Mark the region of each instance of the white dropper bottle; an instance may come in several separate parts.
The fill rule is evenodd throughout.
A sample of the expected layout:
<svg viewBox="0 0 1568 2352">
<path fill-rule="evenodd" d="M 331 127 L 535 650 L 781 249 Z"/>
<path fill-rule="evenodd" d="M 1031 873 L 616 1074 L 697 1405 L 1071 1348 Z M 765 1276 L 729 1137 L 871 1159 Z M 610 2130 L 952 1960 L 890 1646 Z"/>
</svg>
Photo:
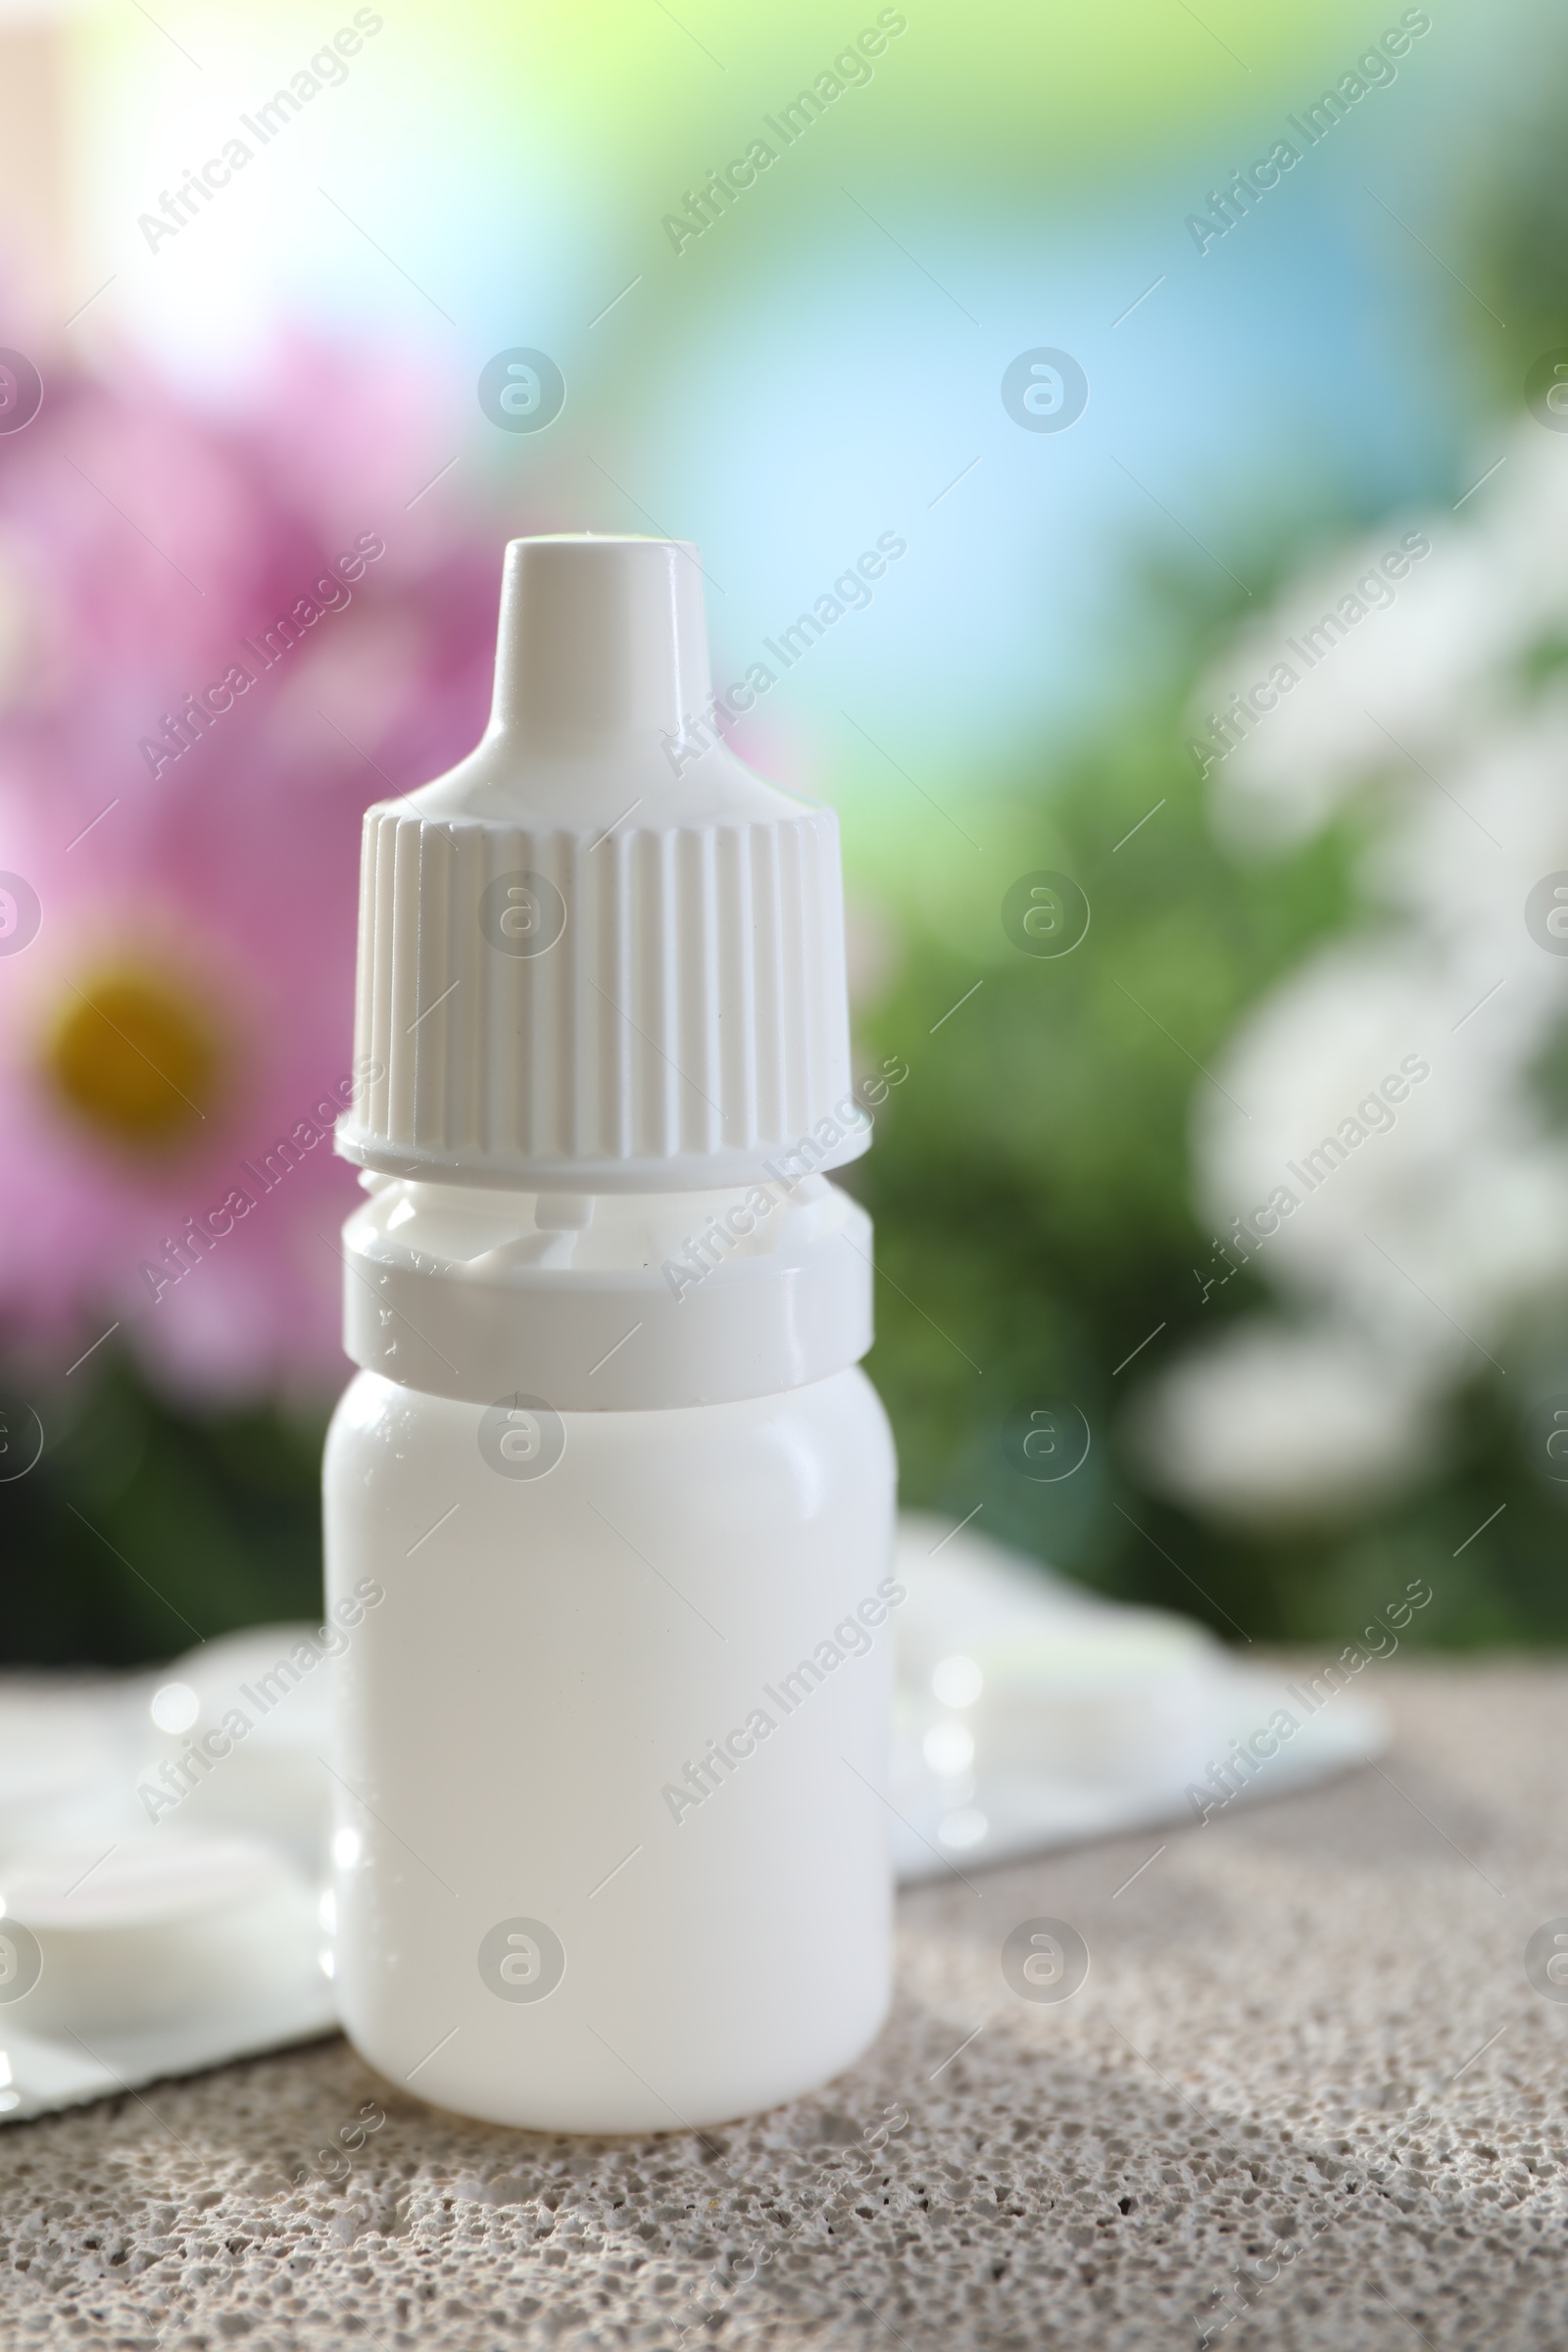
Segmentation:
<svg viewBox="0 0 1568 2352">
<path fill-rule="evenodd" d="M 517 2127 L 600 2132 L 680 2130 L 765 2108 L 830 2079 L 876 2035 L 890 1996 L 891 1898 L 885 1786 L 891 1699 L 893 1449 L 884 1412 L 858 1363 L 871 1340 L 869 1219 L 823 1174 L 865 1149 L 871 1123 L 850 1073 L 839 847 L 833 814 L 760 781 L 692 722 L 710 700 L 697 551 L 678 541 L 567 537 L 514 541 L 506 553 L 493 720 L 477 750 L 446 777 L 366 815 L 356 1045 L 365 1090 L 337 1135 L 372 1196 L 345 1226 L 345 1348 L 361 1368 L 334 1416 L 324 1468 L 328 1598 L 376 1591 L 340 1664 L 335 1962 L 347 2033 L 388 2079 L 454 2110 Z"/>
</svg>

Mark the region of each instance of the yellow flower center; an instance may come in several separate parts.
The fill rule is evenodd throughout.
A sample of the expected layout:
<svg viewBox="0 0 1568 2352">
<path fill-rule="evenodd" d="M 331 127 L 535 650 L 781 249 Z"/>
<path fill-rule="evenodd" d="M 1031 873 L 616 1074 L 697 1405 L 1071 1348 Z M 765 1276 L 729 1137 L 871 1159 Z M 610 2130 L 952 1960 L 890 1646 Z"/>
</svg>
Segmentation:
<svg viewBox="0 0 1568 2352">
<path fill-rule="evenodd" d="M 142 1151 L 159 1151 L 194 1138 L 221 1091 L 219 1041 L 202 1008 L 186 987 L 153 971 L 122 966 L 99 971 L 71 989 L 44 1050 L 44 1068 L 56 1092 L 84 1121 L 119 1144 Z"/>
</svg>

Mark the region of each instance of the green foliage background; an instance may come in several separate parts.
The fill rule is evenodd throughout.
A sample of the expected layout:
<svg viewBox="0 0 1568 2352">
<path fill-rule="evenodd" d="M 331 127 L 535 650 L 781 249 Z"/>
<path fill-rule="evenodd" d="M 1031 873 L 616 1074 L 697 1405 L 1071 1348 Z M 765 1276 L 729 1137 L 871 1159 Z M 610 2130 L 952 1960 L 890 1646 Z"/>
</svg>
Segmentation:
<svg viewBox="0 0 1568 2352">
<path fill-rule="evenodd" d="M 895 1421 L 906 1502 L 981 1528 L 1111 1594 L 1189 1610 L 1228 1639 L 1345 1642 L 1414 1576 L 1443 1570 L 1422 1637 L 1448 1645 L 1568 1640 L 1564 1498 L 1526 1472 L 1516 1424 L 1488 1378 L 1457 1402 L 1454 1445 L 1425 1486 L 1345 1525 L 1231 1534 L 1149 1492 L 1125 1420 L 1141 1371 L 1264 1298 L 1249 1269 L 1202 1296 L 1215 1270 L 1214 1237 L 1192 1218 L 1186 1140 L 1189 1099 L 1246 1006 L 1319 937 L 1355 919 L 1352 836 L 1343 827 L 1298 856 L 1239 875 L 1212 841 L 1194 765 L 1180 750 L 1175 707 L 1133 719 L 1028 811 L 1016 870 L 1064 869 L 1087 891 L 1094 918 L 1082 946 L 1055 961 L 1004 949 L 970 1004 L 942 1019 L 975 978 L 974 965 L 929 928 L 908 937 L 903 974 L 866 1026 L 871 1052 L 906 1057 L 911 1076 L 889 1100 L 872 1152 L 847 1179 L 877 1219 L 878 1341 L 867 1363 Z M 1084 1412 L 1094 1437 L 1083 1470 L 1054 1485 L 1030 1478 L 1020 1449 L 1031 1410 L 1067 1404 Z M 1502 1494 L 1507 1515 L 1454 1557 Z M 1120 850 L 1112 846 L 1161 799 L 1164 805 Z"/>
</svg>

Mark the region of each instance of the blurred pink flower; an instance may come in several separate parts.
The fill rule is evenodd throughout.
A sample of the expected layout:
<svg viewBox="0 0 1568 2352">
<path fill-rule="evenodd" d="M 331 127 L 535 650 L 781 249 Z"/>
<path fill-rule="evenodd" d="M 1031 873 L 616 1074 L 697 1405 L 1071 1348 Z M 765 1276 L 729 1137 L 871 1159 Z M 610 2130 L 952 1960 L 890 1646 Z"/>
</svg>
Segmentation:
<svg viewBox="0 0 1568 2352">
<path fill-rule="evenodd" d="M 435 468 L 420 389 L 382 359 L 371 370 L 294 351 L 257 417 L 225 421 L 194 412 L 125 366 L 114 383 L 51 380 L 41 416 L 0 445 L 0 1341 L 59 1376 L 110 1327 L 168 1387 L 230 1398 L 279 1388 L 319 1390 L 340 1380 L 338 1226 L 356 1197 L 353 1173 L 332 1155 L 328 1128 L 349 1085 L 359 818 L 368 802 L 418 785 L 470 748 L 485 718 L 498 552 L 410 503 Z"/>
</svg>

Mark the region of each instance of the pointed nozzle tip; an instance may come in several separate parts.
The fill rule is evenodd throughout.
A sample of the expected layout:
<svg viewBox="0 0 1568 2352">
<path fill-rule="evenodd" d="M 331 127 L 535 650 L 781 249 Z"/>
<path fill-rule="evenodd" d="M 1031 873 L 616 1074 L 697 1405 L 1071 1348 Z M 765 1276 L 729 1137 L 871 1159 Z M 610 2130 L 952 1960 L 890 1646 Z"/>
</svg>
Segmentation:
<svg viewBox="0 0 1568 2352">
<path fill-rule="evenodd" d="M 646 733 L 678 733 L 686 716 L 701 710 L 710 689 L 702 570 L 697 547 L 682 540 L 582 534 L 515 538 L 506 548 L 498 639 L 493 726 L 538 738 L 589 741 Z"/>
</svg>

